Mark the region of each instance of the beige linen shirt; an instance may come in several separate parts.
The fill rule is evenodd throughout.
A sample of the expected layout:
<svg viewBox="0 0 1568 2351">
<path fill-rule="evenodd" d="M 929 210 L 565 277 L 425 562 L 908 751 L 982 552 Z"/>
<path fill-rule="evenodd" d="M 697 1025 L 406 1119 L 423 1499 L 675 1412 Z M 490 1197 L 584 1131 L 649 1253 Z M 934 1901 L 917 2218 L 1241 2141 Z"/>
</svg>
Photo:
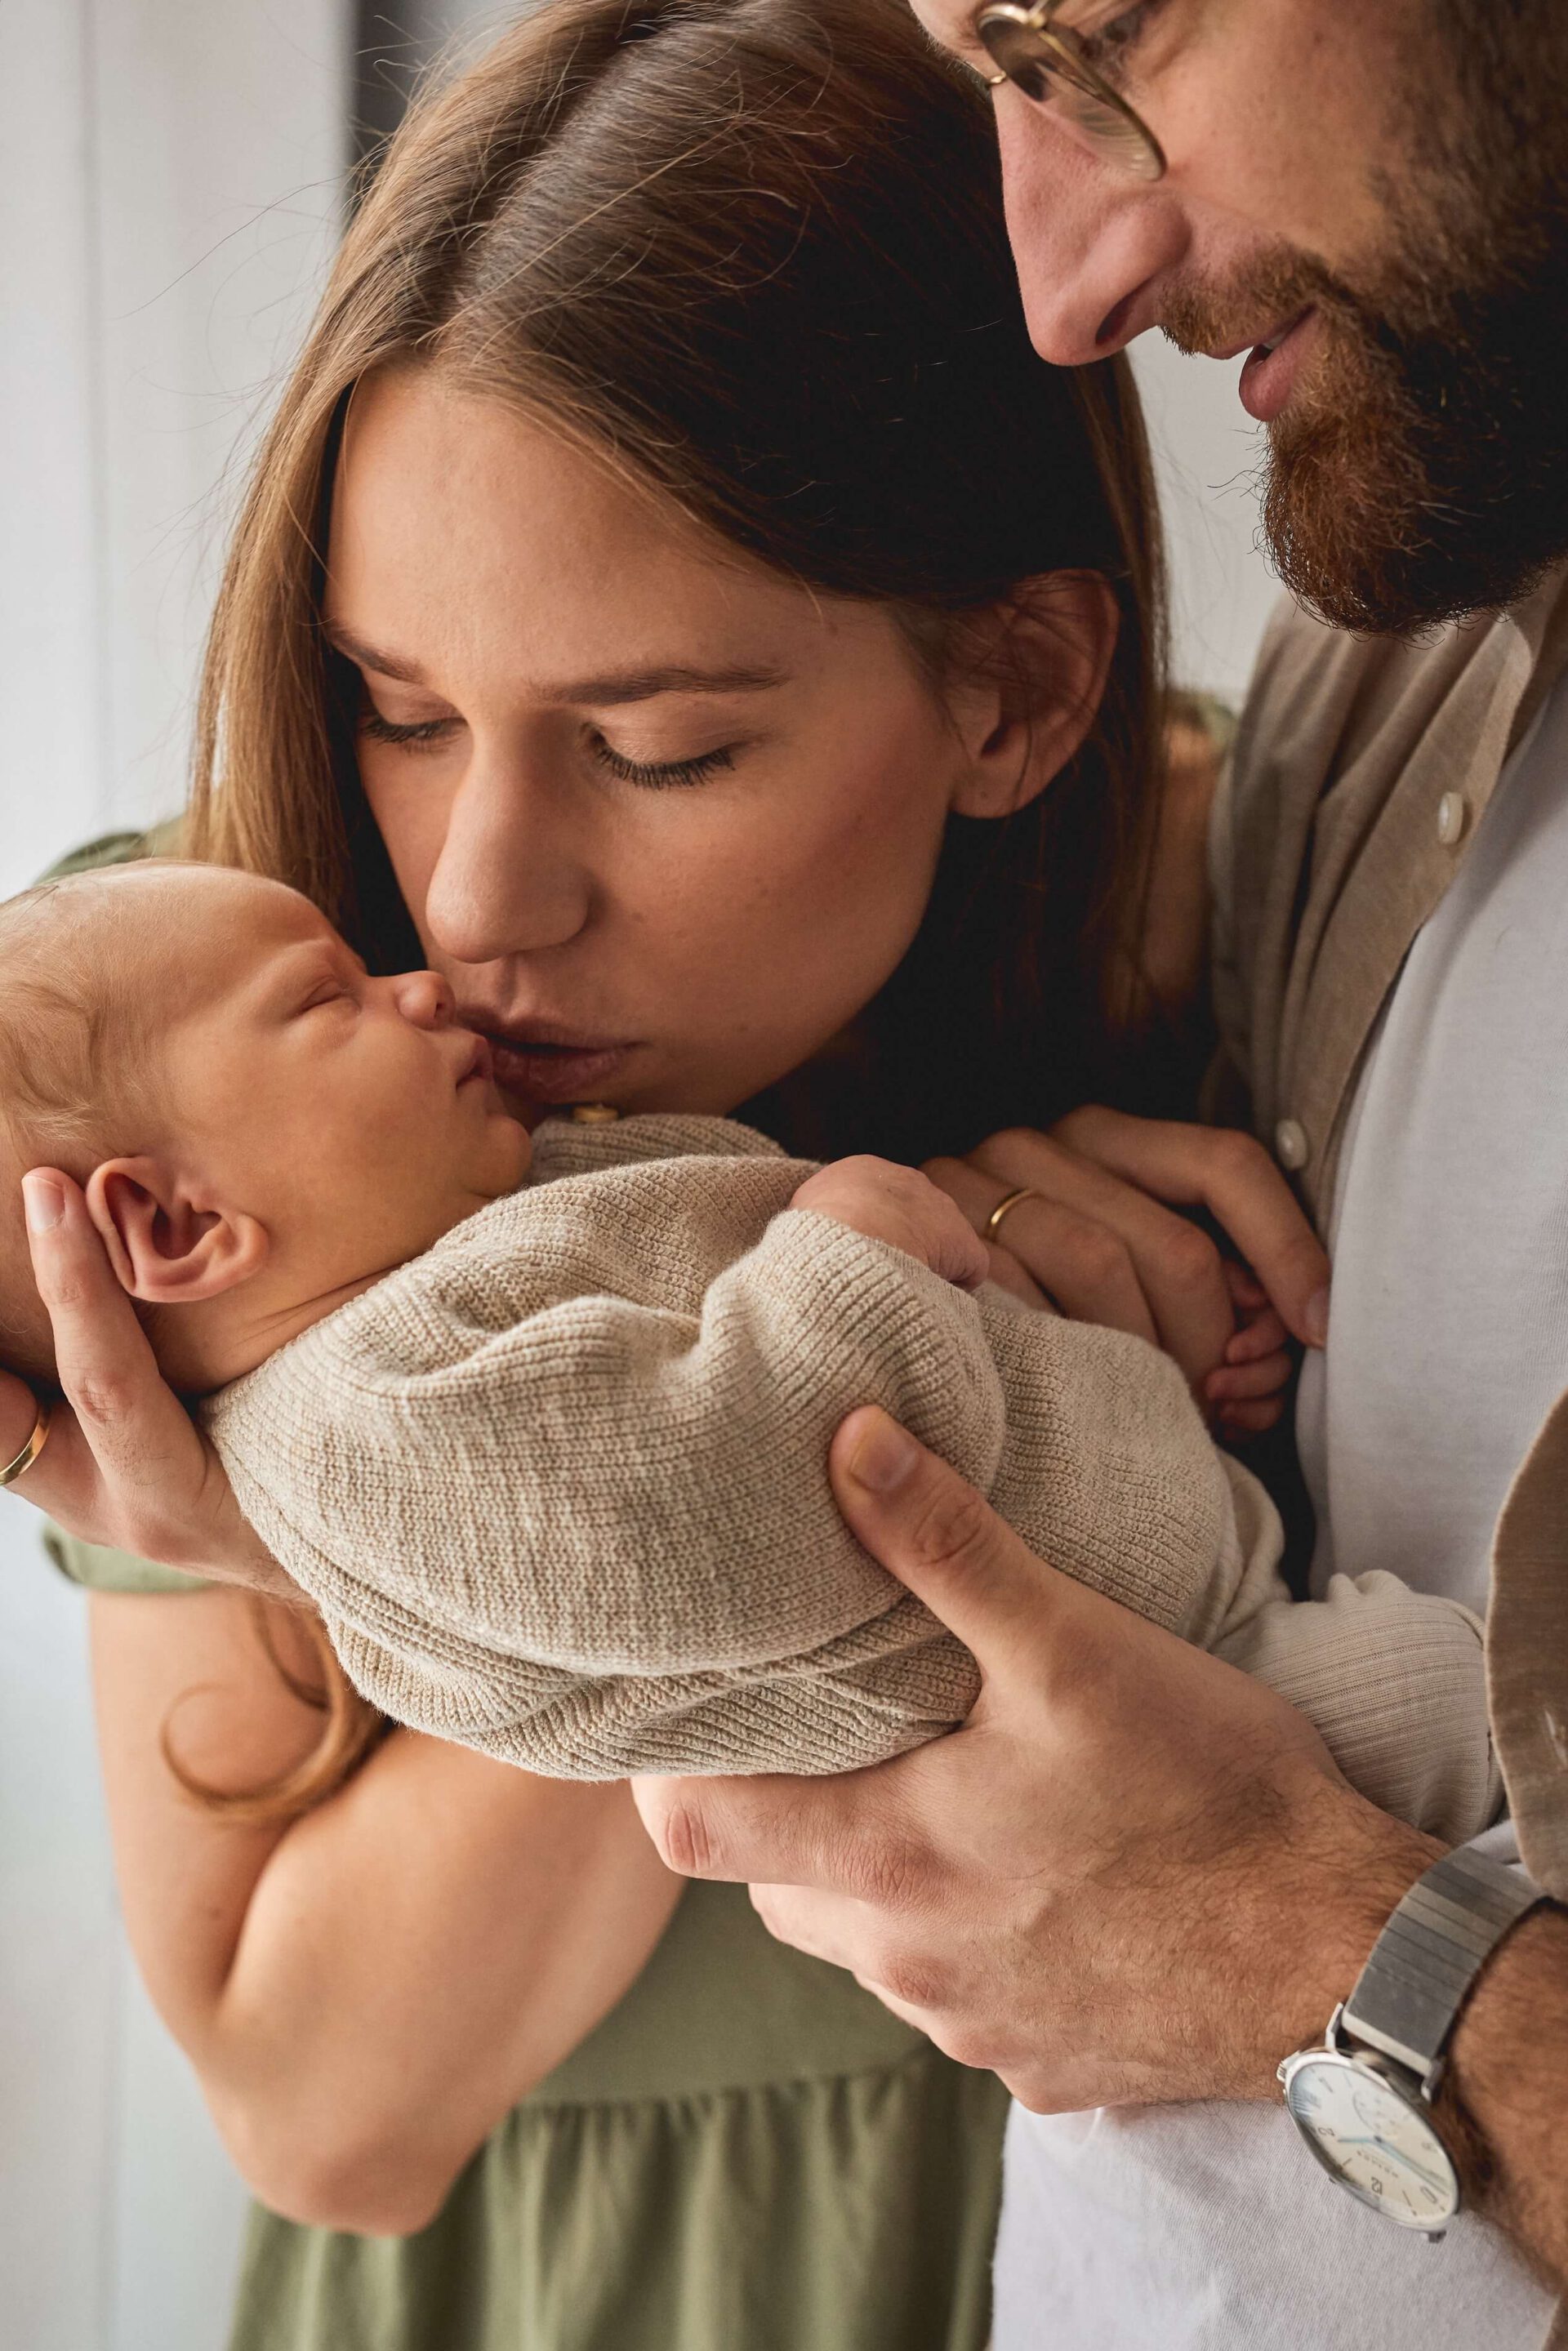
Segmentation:
<svg viewBox="0 0 1568 2351">
<path fill-rule="evenodd" d="M 1353 640 L 1288 611 L 1268 637 L 1216 823 L 1217 993 L 1228 1077 L 1214 1105 L 1220 1114 L 1254 1126 L 1292 1176 L 1321 1229 L 1326 1226 L 1347 1113 L 1370 1041 L 1412 942 L 1459 869 L 1507 759 L 1568 663 L 1568 568 L 1509 612 L 1447 629 L 1417 644 Z M 1492 1731 L 1526 1867 L 1556 1897 L 1568 1899 L 1568 1393 L 1557 1400 L 1520 1466 L 1495 1536 L 1486 1642 Z"/>
</svg>

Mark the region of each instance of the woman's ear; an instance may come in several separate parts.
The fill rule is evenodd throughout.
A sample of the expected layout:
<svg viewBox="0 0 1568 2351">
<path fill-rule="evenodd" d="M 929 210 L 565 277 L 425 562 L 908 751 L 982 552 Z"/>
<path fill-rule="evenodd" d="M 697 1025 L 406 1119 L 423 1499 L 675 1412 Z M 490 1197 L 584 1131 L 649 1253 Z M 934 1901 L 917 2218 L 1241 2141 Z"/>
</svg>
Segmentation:
<svg viewBox="0 0 1568 2351">
<path fill-rule="evenodd" d="M 1075 757 L 1098 714 L 1118 635 L 1121 617 L 1111 584 L 1099 573 L 1062 571 L 1026 582 L 978 628 L 973 666 L 954 684 L 949 698 L 968 754 L 952 804 L 955 813 L 976 819 L 1000 819 L 1028 806 Z"/>
<path fill-rule="evenodd" d="M 266 1229 L 248 1214 L 197 1206 L 183 1180 L 154 1157 L 140 1156 L 110 1160 L 97 1166 L 86 1186 L 87 1207 L 122 1286 L 136 1300 L 162 1306 L 193 1303 L 223 1294 L 248 1280 L 267 1259 L 269 1245 Z"/>
</svg>

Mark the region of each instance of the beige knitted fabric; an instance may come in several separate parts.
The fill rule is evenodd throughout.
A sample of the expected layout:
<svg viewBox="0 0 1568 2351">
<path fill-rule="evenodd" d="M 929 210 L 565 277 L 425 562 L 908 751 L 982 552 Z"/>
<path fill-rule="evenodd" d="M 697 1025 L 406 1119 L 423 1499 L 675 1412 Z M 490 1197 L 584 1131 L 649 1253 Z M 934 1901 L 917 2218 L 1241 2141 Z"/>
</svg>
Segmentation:
<svg viewBox="0 0 1568 2351">
<path fill-rule="evenodd" d="M 538 1130 L 534 1180 L 317 1325 L 207 1405 L 206 1420 L 247 1516 L 319 1610 L 355 1683 L 393 1718 L 552 1776 L 604 1779 L 639 1771 L 839 1771 L 882 1760 L 958 1724 L 978 1689 L 973 1659 L 848 1534 L 833 1505 L 823 1466 L 833 1429 L 855 1404 L 880 1401 L 982 1489 L 1040 1556 L 1155 1622 L 1217 1646 L 1266 1635 L 1270 1679 L 1300 1672 L 1303 1635 L 1331 1610 L 1291 1607 L 1277 1579 L 1278 1526 L 1258 1487 L 1210 1444 L 1176 1365 L 1137 1339 L 1019 1310 L 994 1290 L 967 1297 L 898 1250 L 787 1205 L 807 1170 L 734 1123 L 663 1116 Z M 1479 1639 L 1464 1613 L 1396 1586 L 1356 1614 L 1364 1657 L 1348 1664 L 1333 1626 L 1335 1754 L 1356 1776 L 1412 1615 L 1427 1627 L 1458 1728 L 1420 1775 L 1427 1807 L 1476 1808 L 1488 1767 Z"/>
</svg>

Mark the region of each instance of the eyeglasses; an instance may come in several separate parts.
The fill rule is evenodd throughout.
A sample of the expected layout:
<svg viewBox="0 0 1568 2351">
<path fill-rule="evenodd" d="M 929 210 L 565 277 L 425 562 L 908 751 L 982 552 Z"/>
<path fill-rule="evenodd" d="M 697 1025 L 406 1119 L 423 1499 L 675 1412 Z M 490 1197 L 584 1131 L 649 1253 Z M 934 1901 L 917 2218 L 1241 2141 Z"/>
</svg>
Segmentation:
<svg viewBox="0 0 1568 2351">
<path fill-rule="evenodd" d="M 993 0 L 976 18 L 976 33 L 997 71 L 991 86 L 1007 80 L 1063 124 L 1081 142 L 1118 167 L 1145 180 L 1159 180 L 1166 170 L 1166 155 L 1154 133 L 1095 66 L 1088 54 L 1094 37 L 1061 21 L 1064 0 L 1036 0 L 1033 5 L 1017 5 L 1017 0 Z M 1113 11 L 1080 5 L 1074 13 L 1100 17 Z"/>
</svg>

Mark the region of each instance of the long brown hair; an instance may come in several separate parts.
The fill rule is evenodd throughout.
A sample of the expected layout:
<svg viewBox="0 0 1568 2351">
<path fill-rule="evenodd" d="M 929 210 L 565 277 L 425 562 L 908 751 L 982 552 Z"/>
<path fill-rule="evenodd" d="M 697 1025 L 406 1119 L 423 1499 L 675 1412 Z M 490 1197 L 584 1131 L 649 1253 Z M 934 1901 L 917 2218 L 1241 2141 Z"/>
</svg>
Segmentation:
<svg viewBox="0 0 1568 2351">
<path fill-rule="evenodd" d="M 420 956 L 354 768 L 354 684 L 319 629 L 328 502 L 347 399 L 372 369 L 418 363 L 548 421 L 750 556 L 817 590 L 887 605 L 936 670 L 960 660 L 974 621 L 1051 571 L 1092 571 L 1108 581 L 1121 621 L 1104 702 L 1072 768 L 1004 823 L 951 820 L 926 920 L 902 968 L 863 1016 L 850 1082 L 759 1107 L 796 1146 L 918 1157 L 1115 1091 L 1160 769 L 1161 566 L 1147 453 L 1133 380 L 1119 359 L 1071 372 L 1043 367 L 1030 347 L 1003 222 L 993 122 L 979 85 L 934 55 L 898 0 L 545 0 L 464 76 L 415 105 L 364 196 L 258 462 L 220 593 L 206 665 L 188 844 L 193 853 L 285 879 L 308 893 L 382 970 Z M 289 1810 L 337 1782 L 291 1785 Z"/>
</svg>

